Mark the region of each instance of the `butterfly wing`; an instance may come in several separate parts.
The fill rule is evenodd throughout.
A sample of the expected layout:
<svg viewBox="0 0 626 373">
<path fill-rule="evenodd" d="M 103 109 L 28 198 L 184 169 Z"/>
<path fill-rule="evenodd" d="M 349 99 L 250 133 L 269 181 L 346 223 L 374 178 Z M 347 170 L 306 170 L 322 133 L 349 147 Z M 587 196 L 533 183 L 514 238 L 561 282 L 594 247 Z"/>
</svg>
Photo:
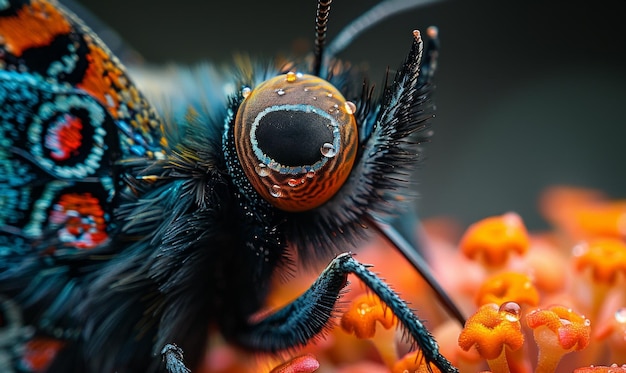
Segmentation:
<svg viewBox="0 0 626 373">
<path fill-rule="evenodd" d="M 0 12 L 0 33 L 2 40 L 0 44 L 0 59 L 4 70 L 26 72 L 40 76 L 47 81 L 62 84 L 68 84 L 89 94 L 104 106 L 115 122 L 120 134 L 120 146 L 123 156 L 135 155 L 158 158 L 164 153 L 163 148 L 167 146 L 167 141 L 163 135 L 162 122 L 153 108 L 130 80 L 120 62 L 109 50 L 98 37 L 73 15 L 59 5 L 41 0 L 9 0 Z"/>
<path fill-rule="evenodd" d="M 74 16 L 57 4 L 40 0 L 8 0 L 0 3 L 0 292 L 0 319 L 11 321 L 0 325 L 0 335 L 8 336 L 7 343 L 0 343 L 0 367 L 18 366 L 28 371 L 37 369 L 40 355 L 28 357 L 23 349 L 33 347 L 33 341 L 41 342 L 41 336 L 65 339 L 75 333 L 70 320 L 64 320 L 83 290 L 83 275 L 111 256 L 120 246 L 110 244 L 119 226 L 112 215 L 127 184 L 121 181 L 133 172 L 127 165 L 138 159 L 162 159 L 167 147 L 161 120 L 144 97 L 130 81 L 122 65 L 95 35 Z M 35 339 L 31 328 L 25 326 L 34 323 Z"/>
</svg>

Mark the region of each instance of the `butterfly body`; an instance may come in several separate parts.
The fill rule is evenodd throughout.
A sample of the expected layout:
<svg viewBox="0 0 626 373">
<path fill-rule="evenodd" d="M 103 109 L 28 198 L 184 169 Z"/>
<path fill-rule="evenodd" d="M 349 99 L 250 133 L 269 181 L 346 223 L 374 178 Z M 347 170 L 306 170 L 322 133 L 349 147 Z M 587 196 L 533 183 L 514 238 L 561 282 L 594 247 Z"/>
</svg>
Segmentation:
<svg viewBox="0 0 626 373">
<path fill-rule="evenodd" d="M 132 82 L 124 67 L 80 20 L 57 4 L 41 0 L 0 0 L 0 168 L 0 196 L 4 210 L 0 214 L 0 292 L 3 309 L 20 313 L 13 326 L 30 330 L 12 338 L 14 346 L 42 337 L 62 341 L 47 371 L 125 372 L 174 370 L 154 357 L 173 343 L 181 347 L 192 367 L 201 362 L 209 329 L 217 328 L 227 341 L 249 350 L 275 352 L 303 345 L 323 332 L 334 314 L 335 304 L 351 272 L 388 303 L 429 360 L 445 371 L 455 370 L 439 353 L 432 337 L 400 298 L 365 267 L 344 251 L 352 242 L 369 233 L 365 228 L 378 213 L 390 212 L 388 194 L 403 183 L 416 158 L 414 144 L 425 137 L 419 134 L 432 114 L 428 93 L 429 75 L 420 74 L 424 44 L 416 31 L 407 61 L 379 99 L 353 77 L 359 72 L 340 66 L 322 66 L 322 73 L 306 61 L 286 67 L 276 62 L 241 61 L 217 79 L 217 69 L 207 65 L 173 73 L 176 81 L 167 95 L 148 100 Z M 262 319 L 254 317 L 265 304 L 272 278 L 294 266 L 294 250 L 302 263 L 332 262 L 306 293 L 284 308 Z M 37 370 L 16 350 L 11 350 L 6 369 Z"/>
</svg>

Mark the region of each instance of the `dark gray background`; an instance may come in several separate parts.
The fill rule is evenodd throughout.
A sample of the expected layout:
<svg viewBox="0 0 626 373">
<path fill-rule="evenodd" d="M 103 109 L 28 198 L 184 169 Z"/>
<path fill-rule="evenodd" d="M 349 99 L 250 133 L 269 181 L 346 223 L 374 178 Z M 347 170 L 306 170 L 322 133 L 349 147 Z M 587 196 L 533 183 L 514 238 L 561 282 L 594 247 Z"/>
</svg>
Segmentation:
<svg viewBox="0 0 626 373">
<path fill-rule="evenodd" d="M 423 216 L 448 215 L 456 217 L 466 224 L 488 215 L 513 210 L 519 212 L 533 229 L 546 226 L 537 213 L 537 196 L 546 186 L 557 183 L 599 188 L 613 197 L 626 198 L 626 178 L 624 162 L 626 158 L 626 27 L 619 1 L 571 2 L 533 0 L 521 2 L 486 0 L 449 0 L 405 13 L 382 23 L 356 40 L 342 56 L 356 63 L 368 63 L 375 79 L 379 81 L 388 65 L 394 68 L 402 61 L 410 45 L 412 29 L 436 25 L 440 28 L 441 46 L 436 98 L 438 109 L 433 142 L 427 146 L 427 161 L 420 170 L 418 211 Z M 152 63 L 213 61 L 226 63 L 235 51 L 268 56 L 291 50 L 303 41 L 312 42 L 315 0 L 240 1 L 144 0 L 81 0 L 83 4 L 115 30 L 148 61 Z M 351 20 L 373 5 L 377 1 L 337 0 L 331 5 L 330 38 Z"/>
</svg>

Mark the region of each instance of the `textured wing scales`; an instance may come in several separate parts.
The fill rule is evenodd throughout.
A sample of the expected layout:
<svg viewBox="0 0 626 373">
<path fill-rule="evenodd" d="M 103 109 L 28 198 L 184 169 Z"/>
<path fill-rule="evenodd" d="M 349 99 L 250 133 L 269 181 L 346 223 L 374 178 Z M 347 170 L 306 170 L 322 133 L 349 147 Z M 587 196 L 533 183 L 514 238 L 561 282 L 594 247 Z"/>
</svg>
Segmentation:
<svg viewBox="0 0 626 373">
<path fill-rule="evenodd" d="M 0 3 L 0 371 L 38 371 L 45 365 L 60 348 L 80 333 L 72 319 L 84 294 L 87 275 L 96 269 L 124 245 L 112 245 L 118 228 L 114 217 L 130 168 L 135 159 L 156 160 L 164 158 L 168 145 L 161 120 L 153 108 L 130 80 L 121 64 L 96 35 L 71 13 L 55 2 L 39 0 L 6 0 Z"/>
<path fill-rule="evenodd" d="M 107 241 L 114 199 L 115 175 L 113 161 L 118 151 L 116 146 L 117 138 L 113 119 L 99 102 L 86 93 L 68 86 L 45 82 L 40 77 L 25 73 L 0 71 L 0 136 L 2 143 L 0 150 L 0 200 L 3 207 L 0 211 L 0 244 L 10 250 L 20 246 L 18 241 L 43 251 L 72 249 L 90 249 L 100 246 Z"/>
<path fill-rule="evenodd" d="M 162 132 L 162 122 L 152 107 L 128 77 L 123 66 L 98 37 L 73 15 L 57 4 L 41 0 L 8 0 L 0 3 L 0 67 L 5 70 L 29 73 L 40 76 L 47 81 L 70 85 L 86 92 L 96 99 L 105 107 L 120 129 L 120 147 L 125 156 L 135 155 L 156 158 L 161 158 L 168 143 Z"/>
</svg>

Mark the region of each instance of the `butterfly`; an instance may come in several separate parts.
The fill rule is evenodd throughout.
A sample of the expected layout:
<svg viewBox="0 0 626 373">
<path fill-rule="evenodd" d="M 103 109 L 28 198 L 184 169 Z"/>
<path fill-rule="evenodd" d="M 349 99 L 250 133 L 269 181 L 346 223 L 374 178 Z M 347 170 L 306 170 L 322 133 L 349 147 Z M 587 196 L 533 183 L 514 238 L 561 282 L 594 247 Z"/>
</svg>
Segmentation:
<svg viewBox="0 0 626 373">
<path fill-rule="evenodd" d="M 0 0 L 0 303 L 3 325 L 0 364 L 4 371 L 93 372 L 131 372 L 188 371 L 182 360 L 194 368 L 201 359 L 209 327 L 214 324 L 227 341 L 251 351 L 279 352 L 303 345 L 329 328 L 349 273 L 357 277 L 388 306 L 428 362 L 445 372 L 455 372 L 422 322 L 396 293 L 350 253 L 348 249 L 375 230 L 389 236 L 414 263 L 414 252 L 396 239 L 380 217 L 393 212 L 419 155 L 419 144 L 426 140 L 433 107 L 430 93 L 438 52 L 436 32 L 425 42 L 420 31 L 413 31 L 407 58 L 377 96 L 361 70 L 335 58 L 341 39 L 326 47 L 326 29 L 331 1 L 317 2 L 315 50 L 310 57 L 292 61 L 238 58 L 230 68 L 220 70 L 212 65 L 173 71 L 175 86 L 148 99 L 110 49 L 78 18 L 57 2 L 42 0 Z M 329 263 L 309 289 L 286 307 L 260 318 L 255 317 L 268 294 L 271 278 L 297 264 L 309 265 L 323 261 Z M 53 349 L 51 363 L 25 358 L 26 347 L 45 342 Z"/>
</svg>

